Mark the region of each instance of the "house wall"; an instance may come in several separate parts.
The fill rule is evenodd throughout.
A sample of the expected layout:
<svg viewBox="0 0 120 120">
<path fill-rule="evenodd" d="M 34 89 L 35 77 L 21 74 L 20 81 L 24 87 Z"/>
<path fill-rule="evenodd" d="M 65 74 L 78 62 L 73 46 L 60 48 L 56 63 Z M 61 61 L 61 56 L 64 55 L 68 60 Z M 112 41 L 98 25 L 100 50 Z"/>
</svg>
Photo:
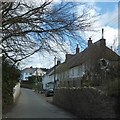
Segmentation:
<svg viewBox="0 0 120 120">
<path fill-rule="evenodd" d="M 13 89 L 13 100 L 15 103 L 20 94 L 21 93 L 20 88 L 20 83 L 17 83 Z"/>
<path fill-rule="evenodd" d="M 36 70 L 33 68 L 34 69 L 30 68 L 26 70 L 23 70 L 21 73 L 21 80 L 26 81 L 28 80 L 28 77 L 33 76 L 37 76 L 35 75 L 39 76 L 43 76 L 46 72 L 45 72 L 40 69 L 36 69 Z"/>
<path fill-rule="evenodd" d="M 57 78 L 59 81 L 58 87 L 81 87 L 81 79 L 82 77 L 85 73 L 85 65 L 83 64 L 84 65 L 80 65 L 76 67 L 74 67 L 72 68 L 67 71 L 64 72 L 64 71 L 60 73 L 57 74 Z"/>
<path fill-rule="evenodd" d="M 49 76 L 47 75 L 46 75 L 43 77 L 42 78 L 43 89 L 46 89 L 46 85 L 49 80 Z"/>
<path fill-rule="evenodd" d="M 69 71 L 69 78 L 76 78 L 80 77 L 81 78 L 85 73 L 85 69 L 84 64 L 76 67 L 71 68 Z"/>
<path fill-rule="evenodd" d="M 44 76 L 43 75 L 47 72 L 42 71 L 41 69 L 37 69 L 32 75 Z"/>
<path fill-rule="evenodd" d="M 43 89 L 44 89 L 48 88 L 46 86 L 46 84 L 50 82 L 54 82 L 54 75 L 51 75 L 51 77 L 48 73 L 48 75 L 45 75 L 42 79 Z"/>
<path fill-rule="evenodd" d="M 21 74 L 21 80 L 26 81 L 28 81 L 28 77 L 32 76 L 32 74 L 30 73 L 24 72 L 22 73 Z"/>
</svg>

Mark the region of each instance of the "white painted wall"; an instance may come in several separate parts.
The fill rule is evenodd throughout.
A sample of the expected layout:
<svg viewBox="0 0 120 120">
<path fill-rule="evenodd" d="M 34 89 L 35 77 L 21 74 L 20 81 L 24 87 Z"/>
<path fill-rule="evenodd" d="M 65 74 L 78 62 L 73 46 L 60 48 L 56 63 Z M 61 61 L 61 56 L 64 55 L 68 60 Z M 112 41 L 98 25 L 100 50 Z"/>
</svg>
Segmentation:
<svg viewBox="0 0 120 120">
<path fill-rule="evenodd" d="M 20 89 L 20 83 L 17 83 L 15 87 L 13 89 L 13 99 L 15 103 L 16 101 L 16 100 L 19 96 L 21 92 Z"/>
<path fill-rule="evenodd" d="M 34 71 L 35 70 L 31 70 L 31 72 L 26 71 L 26 70 L 21 72 L 21 80 L 26 81 L 28 81 L 28 77 L 33 76 L 33 75 L 36 76 L 37 75 L 38 76 L 42 76 L 47 72 L 42 71 L 41 69 L 37 68 L 37 72 L 36 70 Z"/>
<path fill-rule="evenodd" d="M 47 89 L 46 84 L 50 82 L 54 82 L 54 75 L 45 75 L 45 77 L 44 75 L 42 79 L 43 89 L 46 89 L 46 87 Z"/>
<path fill-rule="evenodd" d="M 119 42 L 118 50 L 118 54 L 120 57 L 120 44 Z"/>
<path fill-rule="evenodd" d="M 74 67 L 69 70 L 69 78 L 75 78 L 82 77 L 85 73 L 85 69 L 84 65 L 82 65 Z"/>
<path fill-rule="evenodd" d="M 37 76 L 35 75 L 42 76 L 47 72 L 45 72 L 40 69 L 38 69 L 31 75 L 34 75 Z"/>
<path fill-rule="evenodd" d="M 79 65 L 81 66 L 77 66 L 70 69 L 68 71 L 62 72 L 58 74 L 57 73 L 57 78 L 55 79 L 62 80 L 71 80 L 69 79 L 73 78 L 71 79 L 81 77 L 85 74 L 85 66 L 83 65 Z"/>
<path fill-rule="evenodd" d="M 28 77 L 33 76 L 29 73 L 24 72 L 23 74 L 22 72 L 22 80 L 24 81 L 28 81 Z"/>
<path fill-rule="evenodd" d="M 72 68 L 67 71 L 59 73 L 55 75 L 55 80 L 62 80 L 60 81 L 65 80 L 70 80 L 72 77 L 72 79 L 75 78 L 81 78 L 85 73 L 85 66 L 83 65 L 79 65 L 81 66 L 77 66 Z M 52 72 L 48 74 L 43 77 L 42 81 L 43 85 L 43 89 L 46 89 L 46 84 L 49 82 L 54 82 L 54 74 L 51 75 Z"/>
</svg>

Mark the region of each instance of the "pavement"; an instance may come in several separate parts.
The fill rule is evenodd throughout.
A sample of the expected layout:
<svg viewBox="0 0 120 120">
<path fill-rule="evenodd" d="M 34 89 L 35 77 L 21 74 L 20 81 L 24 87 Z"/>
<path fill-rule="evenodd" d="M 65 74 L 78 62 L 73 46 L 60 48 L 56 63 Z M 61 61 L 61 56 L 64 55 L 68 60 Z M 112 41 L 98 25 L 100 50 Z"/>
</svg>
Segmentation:
<svg viewBox="0 0 120 120">
<path fill-rule="evenodd" d="M 21 95 L 19 97 L 18 102 L 17 100 L 16 104 L 13 109 L 3 116 L 3 118 L 76 118 L 75 116 L 54 105 L 49 103 L 52 98 L 53 97 L 45 97 L 44 94 L 40 94 L 36 93 L 32 90 L 23 88 L 21 88 Z"/>
</svg>

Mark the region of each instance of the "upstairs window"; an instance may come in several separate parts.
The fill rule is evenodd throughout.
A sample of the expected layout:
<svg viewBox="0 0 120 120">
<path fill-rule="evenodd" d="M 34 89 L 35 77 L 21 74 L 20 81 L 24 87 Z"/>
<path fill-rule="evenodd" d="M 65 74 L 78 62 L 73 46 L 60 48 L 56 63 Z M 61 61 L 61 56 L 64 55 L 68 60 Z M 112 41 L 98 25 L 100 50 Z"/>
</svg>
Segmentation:
<svg viewBox="0 0 120 120">
<path fill-rule="evenodd" d="M 102 60 L 101 58 L 99 64 L 101 68 L 101 69 L 105 69 L 108 65 L 108 61 L 102 58 Z"/>
<path fill-rule="evenodd" d="M 72 76 L 74 76 L 74 69 L 72 69 Z"/>
<path fill-rule="evenodd" d="M 28 77 L 25 77 L 26 80 L 28 80 Z"/>
<path fill-rule="evenodd" d="M 104 59 L 100 62 L 102 62 L 102 66 L 106 66 L 107 64 L 107 63 Z"/>
<path fill-rule="evenodd" d="M 78 67 L 78 75 L 80 75 L 81 69 L 81 67 Z"/>
</svg>

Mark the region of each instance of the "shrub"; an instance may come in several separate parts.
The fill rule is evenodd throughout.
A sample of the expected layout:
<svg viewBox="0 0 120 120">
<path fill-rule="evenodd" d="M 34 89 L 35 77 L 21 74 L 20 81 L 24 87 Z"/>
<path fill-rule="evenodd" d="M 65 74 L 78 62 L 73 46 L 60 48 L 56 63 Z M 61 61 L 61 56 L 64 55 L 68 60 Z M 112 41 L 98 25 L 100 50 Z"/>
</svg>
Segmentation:
<svg viewBox="0 0 120 120">
<path fill-rule="evenodd" d="M 7 107 L 13 103 L 13 88 L 16 84 L 18 81 L 19 75 L 20 77 L 20 72 L 18 68 L 14 65 L 11 64 L 13 63 L 9 60 L 4 58 L 4 55 L 2 58 L 3 63 L 2 61 L 2 105 L 3 113 L 6 108 L 7 110 Z"/>
<path fill-rule="evenodd" d="M 107 91 L 108 95 L 117 97 L 118 95 L 119 97 L 120 91 L 120 80 L 116 79 L 115 80 L 110 82 L 107 88 Z"/>
</svg>

